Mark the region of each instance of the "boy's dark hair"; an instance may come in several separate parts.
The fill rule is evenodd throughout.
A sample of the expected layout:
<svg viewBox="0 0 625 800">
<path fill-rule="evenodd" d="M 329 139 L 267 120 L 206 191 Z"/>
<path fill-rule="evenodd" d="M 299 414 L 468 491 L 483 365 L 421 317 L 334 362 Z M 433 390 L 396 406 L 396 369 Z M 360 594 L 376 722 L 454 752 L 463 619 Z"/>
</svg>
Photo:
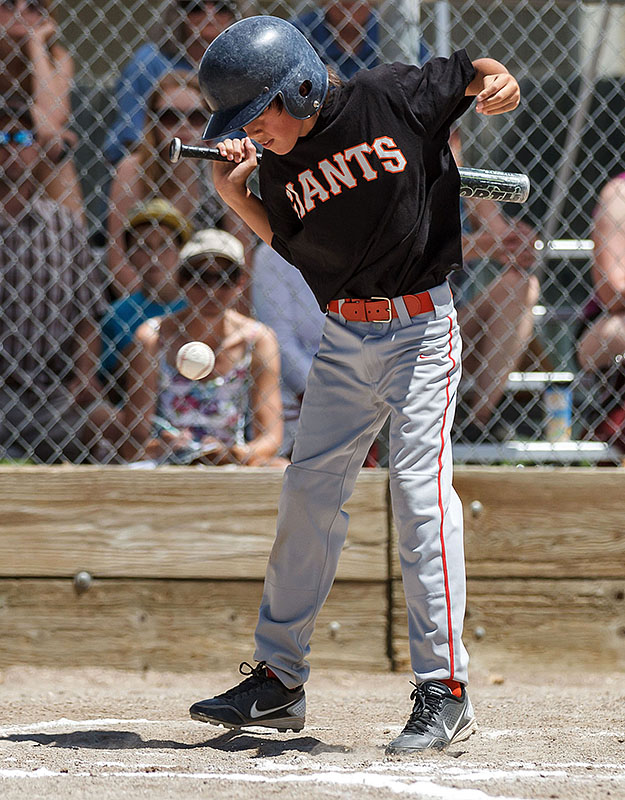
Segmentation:
<svg viewBox="0 0 625 800">
<path fill-rule="evenodd" d="M 330 88 L 338 88 L 344 85 L 344 81 L 335 70 L 331 66 L 327 66 L 328 75 Z"/>
</svg>

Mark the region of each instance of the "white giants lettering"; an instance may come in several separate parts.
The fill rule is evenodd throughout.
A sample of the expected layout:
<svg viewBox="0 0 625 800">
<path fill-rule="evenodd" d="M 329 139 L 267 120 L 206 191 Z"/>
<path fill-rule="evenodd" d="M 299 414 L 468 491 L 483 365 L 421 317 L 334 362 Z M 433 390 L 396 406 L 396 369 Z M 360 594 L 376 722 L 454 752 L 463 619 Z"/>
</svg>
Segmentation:
<svg viewBox="0 0 625 800">
<path fill-rule="evenodd" d="M 383 170 L 390 173 L 402 173 L 406 167 L 407 159 L 390 136 L 382 136 L 375 139 L 371 145 L 365 142 L 349 148 L 332 156 L 332 160 L 324 159 L 317 164 L 320 174 L 317 178 L 310 168 L 297 175 L 301 191 L 296 190 L 293 182 L 288 182 L 285 186 L 286 193 L 299 219 L 303 218 L 305 214 L 315 209 L 317 199 L 324 204 L 331 196 L 340 195 L 344 188 L 351 189 L 357 186 L 359 177 L 369 182 L 378 179 L 378 172 L 371 164 L 367 156 L 374 153 Z M 361 174 L 358 175 L 357 165 Z"/>
<path fill-rule="evenodd" d="M 372 147 L 365 142 L 344 151 L 346 160 L 348 161 L 355 157 L 358 164 L 361 168 L 363 173 L 363 177 L 368 181 L 375 180 L 377 177 L 377 172 L 372 168 L 367 159 L 365 153 L 372 153 Z"/>
<path fill-rule="evenodd" d="M 390 136 L 379 137 L 373 142 L 372 147 L 382 162 L 385 170 L 389 172 L 403 172 L 407 164 L 407 161 L 400 149 L 396 147 L 394 140 Z M 386 150 L 385 147 L 392 147 L 397 148 L 392 150 Z"/>
<path fill-rule="evenodd" d="M 329 191 L 317 180 L 310 169 L 299 174 L 298 177 L 303 189 L 303 194 L 304 204 L 306 211 L 312 211 L 315 207 L 315 202 L 313 198 L 317 196 L 324 203 L 329 197 Z"/>
<path fill-rule="evenodd" d="M 339 194 L 342 190 L 337 180 L 343 184 L 348 188 L 352 188 L 357 185 L 357 181 L 346 163 L 344 153 L 337 153 L 332 157 L 336 165 L 333 165 L 327 158 L 319 162 L 319 167 L 329 185 L 330 191 L 333 195 Z"/>
<path fill-rule="evenodd" d="M 301 219 L 306 213 L 302 202 L 292 182 L 288 182 L 285 187 L 286 193 L 299 219 Z"/>
</svg>

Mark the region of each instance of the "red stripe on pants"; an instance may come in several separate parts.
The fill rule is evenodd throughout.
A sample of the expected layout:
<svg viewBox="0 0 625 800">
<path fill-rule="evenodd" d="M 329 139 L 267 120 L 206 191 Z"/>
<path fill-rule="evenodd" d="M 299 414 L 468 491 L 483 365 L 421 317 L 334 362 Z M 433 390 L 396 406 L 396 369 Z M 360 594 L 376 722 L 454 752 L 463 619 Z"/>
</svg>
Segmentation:
<svg viewBox="0 0 625 800">
<path fill-rule="evenodd" d="M 451 361 L 451 366 L 447 374 L 446 390 L 446 402 L 441 429 L 441 446 L 438 458 L 438 502 L 440 513 L 440 529 L 439 534 L 443 569 L 447 616 L 450 666 L 450 679 L 454 679 L 454 658 L 453 631 L 447 562 L 444 538 L 444 513 L 441 486 L 442 459 L 445 442 L 444 434 L 446 419 L 450 404 L 450 397 L 449 390 L 452 370 L 457 366 L 452 354 L 452 334 L 453 324 L 452 319 L 448 316 L 449 324 L 449 357 Z"/>
</svg>

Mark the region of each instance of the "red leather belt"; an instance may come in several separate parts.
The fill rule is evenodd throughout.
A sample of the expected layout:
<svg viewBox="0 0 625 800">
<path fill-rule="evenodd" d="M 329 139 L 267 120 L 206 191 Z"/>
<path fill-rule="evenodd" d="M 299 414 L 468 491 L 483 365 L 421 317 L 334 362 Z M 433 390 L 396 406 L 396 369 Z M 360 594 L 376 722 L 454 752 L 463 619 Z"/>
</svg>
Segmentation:
<svg viewBox="0 0 625 800">
<path fill-rule="evenodd" d="M 392 319 L 398 318 L 399 314 L 392 299 L 383 297 L 376 297 L 368 299 L 356 299 L 334 300 L 329 303 L 327 307 L 328 311 L 341 314 L 347 321 L 370 322 L 383 322 L 390 323 Z M 417 294 L 404 295 L 403 299 L 408 313 L 411 317 L 434 310 L 434 306 L 428 291 Z"/>
</svg>

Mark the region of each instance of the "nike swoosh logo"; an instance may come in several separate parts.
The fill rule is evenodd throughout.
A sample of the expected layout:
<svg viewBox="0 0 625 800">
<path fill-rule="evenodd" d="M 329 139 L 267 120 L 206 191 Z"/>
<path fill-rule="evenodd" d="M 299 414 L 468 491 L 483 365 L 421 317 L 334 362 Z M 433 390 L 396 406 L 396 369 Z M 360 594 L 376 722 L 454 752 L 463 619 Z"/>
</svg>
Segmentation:
<svg viewBox="0 0 625 800">
<path fill-rule="evenodd" d="M 450 728 L 447 727 L 445 720 L 442 722 L 444 730 L 448 738 L 451 740 L 457 729 L 460 721 L 460 719 Z"/>
<path fill-rule="evenodd" d="M 286 708 L 290 705 L 292 701 L 280 706 L 272 708 L 260 710 L 257 709 L 257 701 L 255 701 L 251 708 L 249 713 L 251 718 L 254 719 L 261 717 Z"/>
</svg>

